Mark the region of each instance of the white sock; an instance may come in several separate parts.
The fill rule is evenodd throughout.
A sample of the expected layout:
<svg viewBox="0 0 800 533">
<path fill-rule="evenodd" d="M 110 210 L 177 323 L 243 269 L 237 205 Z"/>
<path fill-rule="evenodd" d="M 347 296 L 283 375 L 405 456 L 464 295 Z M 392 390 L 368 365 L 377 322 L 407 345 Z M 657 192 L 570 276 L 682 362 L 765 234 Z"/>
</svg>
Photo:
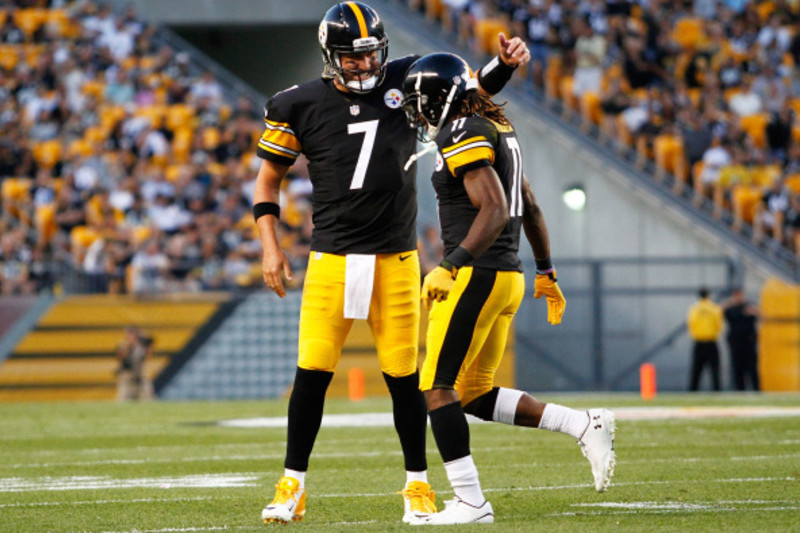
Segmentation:
<svg viewBox="0 0 800 533">
<path fill-rule="evenodd" d="M 290 477 L 298 480 L 300 488 L 304 488 L 304 483 L 306 472 L 297 471 L 289 469 L 285 469 L 284 473 L 284 477 Z"/>
<path fill-rule="evenodd" d="M 545 407 L 540 421 L 539 428 L 567 434 L 579 439 L 587 427 L 589 421 L 587 412 L 583 411 L 579 411 L 556 404 L 548 403 Z"/>
<path fill-rule="evenodd" d="M 510 425 L 514 425 L 515 417 L 518 405 L 524 393 L 522 391 L 500 387 L 496 399 L 493 414 L 493 420 L 496 422 Z"/>
<path fill-rule="evenodd" d="M 423 482 L 427 483 L 427 471 L 406 471 L 407 477 L 406 484 L 406 488 L 410 482 Z"/>
<path fill-rule="evenodd" d="M 478 507 L 482 506 L 485 501 L 480 485 L 477 468 L 474 463 L 472 456 L 469 455 L 444 464 L 448 478 L 457 497 L 469 504 Z"/>
</svg>

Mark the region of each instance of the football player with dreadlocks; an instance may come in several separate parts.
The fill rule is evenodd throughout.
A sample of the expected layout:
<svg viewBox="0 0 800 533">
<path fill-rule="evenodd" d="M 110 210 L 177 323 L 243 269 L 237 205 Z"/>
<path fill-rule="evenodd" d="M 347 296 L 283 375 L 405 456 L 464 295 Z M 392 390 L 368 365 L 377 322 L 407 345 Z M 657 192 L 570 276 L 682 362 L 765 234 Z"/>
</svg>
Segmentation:
<svg viewBox="0 0 800 533">
<path fill-rule="evenodd" d="M 325 66 L 323 77 L 276 93 L 265 106 L 265 129 L 256 151 L 263 160 L 256 181 L 253 210 L 263 246 L 262 272 L 266 284 L 280 297 L 286 296 L 282 276 L 292 278 L 288 259 L 277 243 L 280 182 L 301 152 L 306 156 L 312 185 L 313 233 L 301 307 L 297 370 L 289 403 L 285 469 L 272 502 L 261 512 L 263 521 L 285 523 L 302 519 L 306 510 L 305 477 L 311 452 L 320 427 L 326 392 L 354 319 L 366 319 L 374 333 L 379 364 L 392 399 L 394 422 L 404 456 L 406 477 L 403 493 L 405 523 L 435 511 L 434 494 L 428 482 L 425 443 L 427 424 L 425 400 L 419 388 L 418 347 L 420 266 L 416 248 L 416 168 L 403 168 L 416 148 L 415 131 L 407 126 L 401 104 L 403 75 L 418 55 L 388 61 L 388 41 L 381 19 L 371 7 L 359 2 L 341 2 L 328 9 L 319 27 L 319 39 Z M 479 71 L 481 89 L 494 94 L 506 84 L 516 67 L 529 61 L 529 51 L 521 39 L 499 36 L 502 52 Z"/>
<path fill-rule="evenodd" d="M 477 83 L 464 59 L 451 54 L 437 53 L 420 58 L 410 68 L 403 83 L 403 106 L 410 124 L 436 143 L 437 158 L 432 180 L 437 195 L 445 259 L 424 278 L 421 297 L 430 309 L 425 360 L 419 381 L 427 402 L 432 430 L 456 497 L 441 512 L 412 517 L 412 524 L 492 523 L 495 517 L 491 504 L 484 498 L 469 447 L 469 429 L 465 412 L 484 420 L 561 432 L 574 436 L 591 465 L 596 491 L 608 488 L 615 464 L 614 444 L 615 422 L 612 412 L 602 409 L 579 411 L 552 403 L 546 404 L 521 391 L 493 386 L 493 379 L 505 349 L 509 328 L 524 294 L 524 279 L 518 253 L 521 227 L 525 232 L 536 259 L 535 298 L 546 297 L 549 323 L 560 324 L 566 304 L 550 258 L 549 239 L 544 218 L 523 171 L 522 155 L 517 135 L 503 111 L 489 96 L 476 90 Z"/>
</svg>

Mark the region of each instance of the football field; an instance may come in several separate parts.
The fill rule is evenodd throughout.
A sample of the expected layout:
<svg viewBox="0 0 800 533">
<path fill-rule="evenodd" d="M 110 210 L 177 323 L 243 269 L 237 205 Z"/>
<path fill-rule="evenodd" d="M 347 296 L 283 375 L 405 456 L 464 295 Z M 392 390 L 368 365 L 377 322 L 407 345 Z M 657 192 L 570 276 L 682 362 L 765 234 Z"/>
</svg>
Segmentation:
<svg viewBox="0 0 800 533">
<path fill-rule="evenodd" d="M 260 515 L 283 468 L 286 401 L 198 402 L 11 404 L 0 405 L 0 532 L 125 532 L 262 531 L 289 528 L 304 531 L 403 531 L 401 490 L 405 479 L 399 445 L 391 424 L 389 400 L 371 399 L 356 403 L 330 399 L 307 479 L 308 511 L 304 521 L 286 526 L 261 524 Z M 472 448 L 486 495 L 495 507 L 495 525 L 461 526 L 445 530 L 521 532 L 696 531 L 800 531 L 800 395 L 663 394 L 646 403 L 634 395 L 540 395 L 541 399 L 581 408 L 604 406 L 617 411 L 617 470 L 610 489 L 601 495 L 593 490 L 590 468 L 572 437 L 544 431 L 482 423 L 471 424 Z M 440 508 L 452 495 L 430 432 L 428 440 L 429 474 Z"/>
</svg>

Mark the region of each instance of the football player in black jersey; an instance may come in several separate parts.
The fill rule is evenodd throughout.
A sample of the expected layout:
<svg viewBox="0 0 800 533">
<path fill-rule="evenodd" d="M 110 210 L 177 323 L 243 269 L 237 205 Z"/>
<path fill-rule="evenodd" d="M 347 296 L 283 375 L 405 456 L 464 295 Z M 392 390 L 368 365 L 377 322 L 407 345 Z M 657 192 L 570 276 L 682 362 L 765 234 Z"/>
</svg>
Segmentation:
<svg viewBox="0 0 800 533">
<path fill-rule="evenodd" d="M 327 11 L 319 27 L 319 39 L 325 65 L 323 77 L 276 93 L 265 105 L 265 129 L 256 149 L 263 161 L 256 180 L 253 210 L 263 246 L 262 270 L 265 283 L 280 297 L 286 296 L 282 275 L 291 280 L 292 273 L 285 253 L 278 247 L 279 185 L 299 154 L 306 155 L 312 185 L 313 230 L 309 263 L 305 278 L 300 320 L 298 366 L 288 409 L 288 435 L 284 475 L 279 480 L 274 500 L 261 512 L 264 522 L 285 522 L 302 519 L 306 508 L 305 473 L 322 418 L 325 394 L 341 354 L 342 346 L 354 319 L 366 319 L 374 334 L 380 367 L 393 401 L 394 422 L 405 458 L 404 521 L 435 511 L 433 492 L 427 482 L 427 464 L 425 454 L 426 408 L 417 373 L 420 271 L 416 245 L 416 200 L 415 167 L 403 168 L 416 146 L 416 132 L 407 126 L 401 106 L 403 75 L 416 56 L 387 61 L 388 40 L 377 12 L 361 2 L 340 2 Z M 499 36 L 502 52 L 478 73 L 482 89 L 491 94 L 500 91 L 518 65 L 528 62 L 529 53 L 522 39 Z"/>
<path fill-rule="evenodd" d="M 550 257 L 548 232 L 540 209 L 524 173 L 520 144 L 510 121 L 488 95 L 476 91 L 477 84 L 467 64 L 456 55 L 439 53 L 420 58 L 410 68 L 403 83 L 403 104 L 408 121 L 436 143 L 437 158 L 432 180 L 436 193 L 445 254 L 443 262 L 425 276 L 421 296 L 430 309 L 426 351 L 419 384 L 425 394 L 432 430 L 455 495 L 443 511 L 412 519 L 413 524 L 491 523 L 495 518 L 491 504 L 484 498 L 469 447 L 469 431 L 465 412 L 486 420 L 558 431 L 574 436 L 591 464 L 597 491 L 606 490 L 615 466 L 614 443 L 615 420 L 612 412 L 602 409 L 579 411 L 555 404 L 546 404 L 521 391 L 493 386 L 493 380 L 505 349 L 510 324 L 524 295 L 524 279 L 518 253 L 520 234 L 523 227 L 536 259 L 535 298 L 546 297 L 549 323 L 559 324 L 566 305 Z"/>
</svg>

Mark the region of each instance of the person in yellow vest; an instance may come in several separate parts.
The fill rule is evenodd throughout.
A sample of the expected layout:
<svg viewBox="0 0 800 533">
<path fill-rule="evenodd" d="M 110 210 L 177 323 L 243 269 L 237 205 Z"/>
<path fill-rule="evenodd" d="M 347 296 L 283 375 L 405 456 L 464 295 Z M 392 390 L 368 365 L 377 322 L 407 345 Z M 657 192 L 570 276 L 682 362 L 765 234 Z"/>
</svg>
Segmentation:
<svg viewBox="0 0 800 533">
<path fill-rule="evenodd" d="M 698 391 L 701 376 L 705 367 L 709 367 L 711 375 L 713 391 L 721 391 L 719 347 L 717 342 L 723 327 L 723 312 L 720 306 L 709 299 L 709 290 L 702 286 L 698 292 L 699 300 L 689 308 L 687 320 L 689 334 L 694 342 L 689 391 Z"/>
</svg>

